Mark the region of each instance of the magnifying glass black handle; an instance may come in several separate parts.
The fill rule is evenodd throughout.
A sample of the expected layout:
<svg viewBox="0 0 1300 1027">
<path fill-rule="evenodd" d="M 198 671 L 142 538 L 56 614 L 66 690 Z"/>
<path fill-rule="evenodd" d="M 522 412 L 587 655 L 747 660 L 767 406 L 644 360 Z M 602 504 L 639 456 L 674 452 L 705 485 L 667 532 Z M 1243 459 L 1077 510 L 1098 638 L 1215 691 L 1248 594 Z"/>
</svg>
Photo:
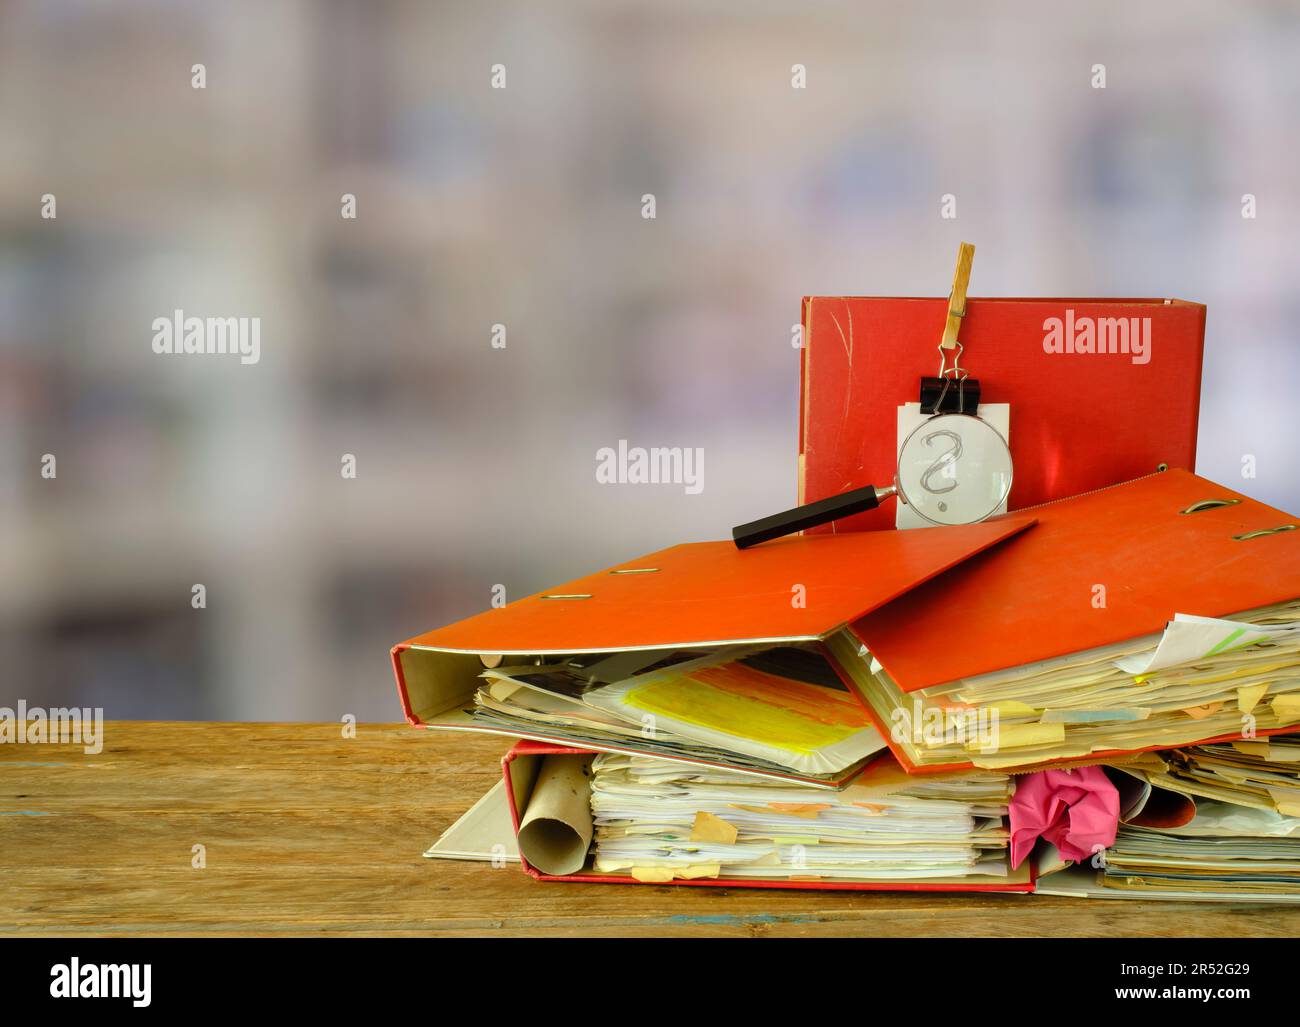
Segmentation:
<svg viewBox="0 0 1300 1027">
<path fill-rule="evenodd" d="M 879 489 L 874 486 L 867 486 L 733 527 L 733 538 L 738 549 L 744 549 L 789 534 L 876 508 L 880 502 L 896 493 L 895 487 Z"/>
</svg>

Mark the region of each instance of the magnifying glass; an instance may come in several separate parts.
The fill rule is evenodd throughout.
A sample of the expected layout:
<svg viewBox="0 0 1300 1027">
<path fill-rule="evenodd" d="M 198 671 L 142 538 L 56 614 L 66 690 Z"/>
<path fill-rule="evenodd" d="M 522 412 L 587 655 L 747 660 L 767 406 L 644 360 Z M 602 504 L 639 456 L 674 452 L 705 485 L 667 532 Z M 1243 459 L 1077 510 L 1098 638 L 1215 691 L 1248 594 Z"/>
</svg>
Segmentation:
<svg viewBox="0 0 1300 1027">
<path fill-rule="evenodd" d="M 901 446 L 893 485 L 887 487 L 867 486 L 732 528 L 736 547 L 743 549 L 792 533 L 875 508 L 888 498 L 895 495 L 931 525 L 953 525 L 980 522 L 996 513 L 1009 494 L 1014 473 L 1010 451 L 1005 438 L 988 422 L 972 414 L 952 413 L 935 415 L 914 428 Z"/>
</svg>

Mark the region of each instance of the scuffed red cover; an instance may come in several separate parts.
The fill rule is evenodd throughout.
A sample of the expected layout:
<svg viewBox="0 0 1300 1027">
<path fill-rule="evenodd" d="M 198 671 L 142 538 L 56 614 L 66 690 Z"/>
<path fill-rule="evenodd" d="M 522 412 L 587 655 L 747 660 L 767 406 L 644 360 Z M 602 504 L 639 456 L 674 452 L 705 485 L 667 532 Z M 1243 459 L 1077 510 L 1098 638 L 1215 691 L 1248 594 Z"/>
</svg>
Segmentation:
<svg viewBox="0 0 1300 1027">
<path fill-rule="evenodd" d="M 826 881 L 768 881 L 726 878 L 711 880 L 706 879 L 676 880 L 664 884 L 676 885 L 735 888 L 771 888 L 809 890 L 950 892 L 1033 892 L 1034 882 L 1004 885 L 992 884 L 932 884 L 913 882 L 870 883 Z M 524 740 L 517 743 L 502 759 L 505 788 L 513 827 L 517 836 L 522 814 L 513 791 L 509 763 L 521 756 L 543 756 L 553 754 L 596 755 L 580 748 Z M 520 861 L 524 871 L 539 880 L 610 884 L 658 884 L 662 882 L 641 882 L 630 876 L 584 873 L 562 876 L 548 875 L 529 865 L 521 852 Z"/>
<path fill-rule="evenodd" d="M 1154 299 L 977 299 L 969 299 L 959 338 L 964 348 L 963 363 L 981 383 L 982 402 L 1010 403 L 1010 443 L 1016 471 L 1008 508 L 1015 510 L 1127 480 L 1154 471 L 1160 465 L 1194 468 L 1206 308 L 1202 304 Z M 866 485 L 888 485 L 896 466 L 897 407 L 918 400 L 920 376 L 935 376 L 939 368 L 938 344 L 946 317 L 947 299 L 863 297 L 806 297 L 803 302 L 804 347 L 801 367 L 800 502 L 810 502 Z M 1067 308 L 1078 318 L 1150 318 L 1150 361 L 1138 365 L 1129 354 L 1048 353 L 1044 351 L 1045 320 L 1065 317 Z M 893 528 L 892 503 L 880 508 L 812 531 L 816 532 Z"/>
</svg>

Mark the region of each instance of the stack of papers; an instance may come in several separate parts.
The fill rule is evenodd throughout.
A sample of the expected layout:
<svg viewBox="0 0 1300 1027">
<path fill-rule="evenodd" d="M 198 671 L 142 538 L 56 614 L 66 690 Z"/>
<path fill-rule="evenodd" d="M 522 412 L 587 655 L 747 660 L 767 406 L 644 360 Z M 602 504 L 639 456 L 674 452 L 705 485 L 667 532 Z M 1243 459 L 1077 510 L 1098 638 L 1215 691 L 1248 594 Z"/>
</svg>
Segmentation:
<svg viewBox="0 0 1300 1027">
<path fill-rule="evenodd" d="M 920 767 L 967 763 L 986 768 L 1018 767 L 1086 757 L 1111 751 L 1174 747 L 1242 731 L 1243 715 L 1249 714 L 1260 731 L 1300 722 L 1300 603 L 1293 602 L 1242 614 L 1231 620 L 1177 614 L 1161 635 L 1146 637 L 905 693 L 850 632 L 842 632 L 831 645 L 861 694 L 883 721 L 894 725 L 892 737 L 913 765 Z"/>
<path fill-rule="evenodd" d="M 1195 817 L 1184 826 L 1161 828 L 1121 825 L 1112 848 L 1107 850 L 1104 869 L 1098 882 L 1102 888 L 1111 890 L 1172 892 L 1194 897 L 1256 896 L 1263 894 L 1300 897 L 1300 818 L 1285 816 L 1273 810 L 1212 800 L 1197 800 Z"/>
<path fill-rule="evenodd" d="M 1291 817 L 1300 817 L 1300 736 L 1275 736 L 1256 740 L 1246 739 L 1232 742 L 1193 747 L 1168 753 L 1161 768 L 1147 774 L 1152 784 L 1169 790 Z M 1205 805 L 1198 802 L 1198 811 Z"/>
<path fill-rule="evenodd" d="M 1184 471 L 1172 470 L 973 525 L 782 539 L 741 552 L 728 543 L 692 543 L 649 554 L 397 644 L 392 658 L 406 716 L 427 728 L 508 734 L 525 740 L 507 756 L 504 791 L 524 870 L 542 878 L 792 886 L 1024 891 L 1143 898 L 1300 901 L 1300 531 L 1295 518 Z M 506 817 L 483 808 L 472 819 L 476 835 L 498 835 Z M 478 850 L 479 841 L 440 841 L 437 854 Z"/>
<path fill-rule="evenodd" d="M 885 745 L 866 713 L 819 650 L 806 647 L 731 647 L 722 654 L 705 655 L 640 651 L 605 656 L 593 662 L 577 657 L 549 664 L 486 669 L 475 697 L 474 717 L 478 722 L 523 733 L 545 729 L 547 735 L 600 749 L 629 745 L 648 753 L 786 777 L 796 776 L 814 783 L 831 783 L 857 770 Z"/>
<path fill-rule="evenodd" d="M 1286 814 L 1300 788 L 1300 736 L 1277 736 L 1270 739 L 1201 746 L 1159 754 L 1128 767 L 1130 773 L 1139 767 L 1152 786 L 1193 797 L 1195 813 L 1187 823 L 1164 827 L 1122 824 L 1100 870 L 1075 870 L 1058 880 L 1054 875 L 1040 890 L 1105 897 L 1190 898 L 1211 900 L 1250 899 L 1273 901 L 1300 901 L 1300 817 Z"/>
<path fill-rule="evenodd" d="M 1012 785 L 1006 775 L 978 771 L 944 779 L 909 779 L 895 772 L 873 778 L 871 771 L 842 791 L 828 792 L 762 781 L 722 771 L 696 770 L 650 758 L 602 754 L 593 763 L 591 804 L 595 826 L 595 869 L 600 872 L 621 872 L 643 881 L 721 877 L 802 880 L 901 881 L 927 879 L 1007 878 L 1008 833 L 1004 823 Z"/>
</svg>

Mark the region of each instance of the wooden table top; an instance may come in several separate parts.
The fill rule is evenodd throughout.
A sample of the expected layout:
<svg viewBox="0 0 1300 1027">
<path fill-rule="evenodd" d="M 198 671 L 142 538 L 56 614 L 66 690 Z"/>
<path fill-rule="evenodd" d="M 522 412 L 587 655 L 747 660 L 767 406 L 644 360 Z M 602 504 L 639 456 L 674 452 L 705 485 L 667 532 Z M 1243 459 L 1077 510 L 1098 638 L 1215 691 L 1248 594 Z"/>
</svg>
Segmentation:
<svg viewBox="0 0 1300 1027">
<path fill-rule="evenodd" d="M 421 852 L 496 781 L 506 739 L 419 731 L 403 725 L 359 725 L 354 738 L 344 738 L 341 725 L 107 722 L 102 753 L 86 756 L 79 745 L 0 744 L 0 934 L 64 936 L 245 935 L 824 936 L 1295 936 L 1300 933 L 1300 909 L 1242 904 L 1149 903 L 1012 895 L 933 895 L 546 883 L 535 881 L 517 867 L 425 859 Z M 204 845 L 206 867 L 193 867 L 195 845 Z"/>
</svg>

